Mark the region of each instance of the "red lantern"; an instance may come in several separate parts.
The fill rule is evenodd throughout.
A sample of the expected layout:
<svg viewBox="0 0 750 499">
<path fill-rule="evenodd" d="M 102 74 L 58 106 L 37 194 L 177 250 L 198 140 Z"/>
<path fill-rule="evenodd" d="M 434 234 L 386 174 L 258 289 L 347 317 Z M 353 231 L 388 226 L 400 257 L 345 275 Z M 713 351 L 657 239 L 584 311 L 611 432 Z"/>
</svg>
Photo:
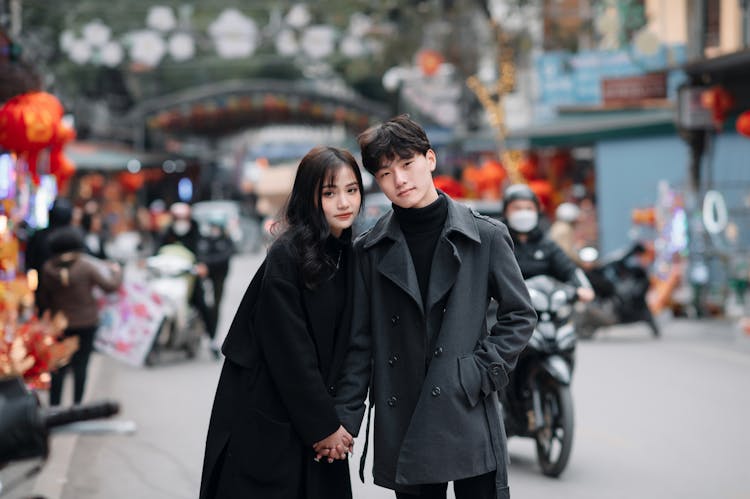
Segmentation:
<svg viewBox="0 0 750 499">
<path fill-rule="evenodd" d="M 736 129 L 738 133 L 746 137 L 750 138 L 750 111 L 744 111 L 738 118 L 736 122 Z"/>
<path fill-rule="evenodd" d="M 63 108 L 57 98 L 50 94 L 42 92 L 33 92 L 17 96 L 6 102 L 0 110 L 0 145 L 19 154 L 26 159 L 33 181 L 38 184 L 37 164 L 39 153 L 44 149 L 58 143 L 62 143 L 72 134 L 66 130 L 61 130 L 61 121 L 63 113 Z"/>
<path fill-rule="evenodd" d="M 434 50 L 426 49 L 419 52 L 417 56 L 417 62 L 424 75 L 429 76 L 434 76 L 443 62 L 443 57 L 441 53 Z"/>
<path fill-rule="evenodd" d="M 552 197 L 554 190 L 551 184 L 545 180 L 533 180 L 528 183 L 529 188 L 534 192 L 539 200 L 543 210 L 548 210 L 551 206 Z"/>
<path fill-rule="evenodd" d="M 120 184 L 126 190 L 130 192 L 135 192 L 143 186 L 144 178 L 140 172 L 136 173 L 124 172 L 119 175 L 118 179 Z"/>
<path fill-rule="evenodd" d="M 713 120 L 716 127 L 720 129 L 726 117 L 727 113 L 735 104 L 733 96 L 727 90 L 721 86 L 717 85 L 702 92 L 701 97 L 701 103 L 703 107 L 711 111 Z"/>
</svg>

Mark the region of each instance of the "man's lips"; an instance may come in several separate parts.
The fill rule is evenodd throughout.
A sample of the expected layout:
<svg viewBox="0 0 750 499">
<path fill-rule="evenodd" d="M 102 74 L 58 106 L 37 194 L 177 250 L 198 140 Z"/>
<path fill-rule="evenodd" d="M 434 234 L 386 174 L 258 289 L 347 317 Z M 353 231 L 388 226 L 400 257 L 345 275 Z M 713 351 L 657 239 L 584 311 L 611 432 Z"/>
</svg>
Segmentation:
<svg viewBox="0 0 750 499">
<path fill-rule="evenodd" d="M 411 193 L 415 188 L 411 188 L 404 190 L 397 193 L 397 196 L 401 197 L 407 195 Z"/>
</svg>

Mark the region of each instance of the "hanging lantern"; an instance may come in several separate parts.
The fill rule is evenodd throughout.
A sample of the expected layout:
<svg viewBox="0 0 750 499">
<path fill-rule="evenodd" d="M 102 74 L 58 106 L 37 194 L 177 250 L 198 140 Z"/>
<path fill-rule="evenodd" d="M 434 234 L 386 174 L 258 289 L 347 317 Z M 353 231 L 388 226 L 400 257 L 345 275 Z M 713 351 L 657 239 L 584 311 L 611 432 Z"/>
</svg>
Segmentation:
<svg viewBox="0 0 750 499">
<path fill-rule="evenodd" d="M 738 133 L 746 137 L 750 138 L 750 111 L 745 111 L 737 118 L 736 125 L 736 129 Z"/>
<path fill-rule="evenodd" d="M 703 107 L 711 111 L 713 122 L 717 129 L 721 129 L 727 115 L 728 111 L 734 107 L 735 102 L 733 97 L 724 87 L 717 85 L 702 92 L 701 97 L 701 103 Z"/>
<path fill-rule="evenodd" d="M 132 193 L 137 191 L 143 186 L 145 179 L 141 172 L 136 173 L 124 172 L 118 175 L 118 180 L 121 186 L 127 191 Z"/>
</svg>

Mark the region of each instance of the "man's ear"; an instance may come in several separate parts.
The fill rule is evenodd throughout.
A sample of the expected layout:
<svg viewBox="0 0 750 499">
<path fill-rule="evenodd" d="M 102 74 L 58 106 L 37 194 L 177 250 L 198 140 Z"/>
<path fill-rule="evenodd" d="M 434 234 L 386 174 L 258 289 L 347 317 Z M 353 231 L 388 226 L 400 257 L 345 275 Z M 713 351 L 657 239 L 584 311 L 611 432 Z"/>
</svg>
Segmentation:
<svg viewBox="0 0 750 499">
<path fill-rule="evenodd" d="M 425 154 L 425 156 L 428 161 L 430 169 L 431 172 L 435 171 L 436 167 L 436 154 L 432 149 L 428 149 L 428 150 Z"/>
</svg>

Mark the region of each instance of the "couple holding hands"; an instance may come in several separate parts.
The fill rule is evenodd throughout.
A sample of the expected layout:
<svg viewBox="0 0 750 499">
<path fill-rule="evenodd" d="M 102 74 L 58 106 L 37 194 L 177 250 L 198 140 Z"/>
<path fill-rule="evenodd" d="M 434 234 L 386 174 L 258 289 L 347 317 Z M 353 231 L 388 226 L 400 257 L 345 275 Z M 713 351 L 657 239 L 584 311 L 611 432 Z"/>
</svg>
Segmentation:
<svg viewBox="0 0 750 499">
<path fill-rule="evenodd" d="M 361 207 L 363 188 L 359 167 L 350 152 L 332 147 L 315 147 L 301 160 L 282 222 L 283 228 L 243 297 L 222 349 L 226 357 L 216 392 L 207 438 L 200 499 L 348 499 L 352 497 L 347 458 L 364 417 L 367 396 L 374 411 L 374 483 L 395 491 L 396 498 L 446 498 L 447 483 L 452 481 L 457 499 L 508 499 L 506 439 L 497 392 L 502 390 L 537 321 L 505 226 L 455 202 L 434 187 L 432 176 L 437 159 L 423 128 L 403 114 L 365 131 L 358 138 L 364 166 L 394 206 L 373 228 L 352 242 L 351 226 Z M 486 309 L 491 297 L 498 301 L 497 323 L 487 330 Z"/>
</svg>

